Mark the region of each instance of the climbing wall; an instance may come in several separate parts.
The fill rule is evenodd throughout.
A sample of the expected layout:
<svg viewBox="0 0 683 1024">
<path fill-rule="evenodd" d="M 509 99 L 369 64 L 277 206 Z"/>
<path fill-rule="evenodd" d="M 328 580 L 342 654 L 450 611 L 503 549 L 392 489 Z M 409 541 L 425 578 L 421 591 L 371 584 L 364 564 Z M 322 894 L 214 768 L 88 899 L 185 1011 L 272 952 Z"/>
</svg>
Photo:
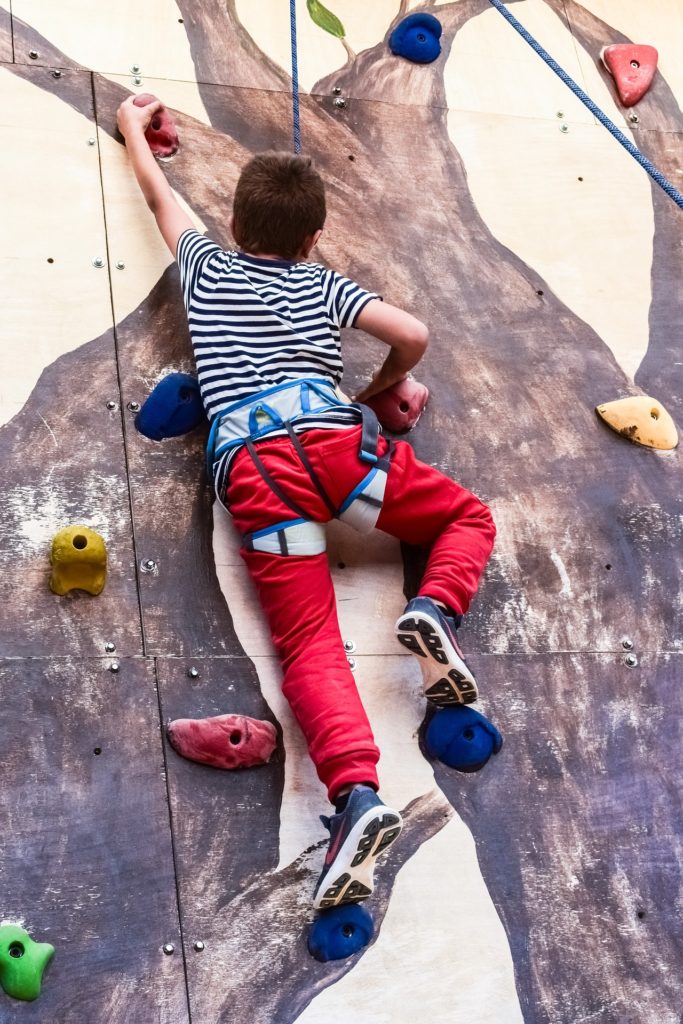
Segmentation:
<svg viewBox="0 0 683 1024">
<path fill-rule="evenodd" d="M 328 181 L 329 220 L 316 256 L 428 322 L 433 340 L 418 373 L 432 399 L 410 440 L 421 458 L 455 477 L 490 503 L 499 529 L 496 550 L 461 636 L 482 690 L 482 708 L 506 736 L 504 748 L 479 774 L 461 775 L 426 757 L 420 741 L 424 709 L 419 674 L 393 638 L 393 621 L 418 584 L 422 554 L 379 534 L 363 539 L 339 525 L 329 531 L 329 551 L 343 631 L 379 745 L 382 795 L 403 812 L 407 827 L 377 875 L 374 942 L 354 958 L 322 964 L 307 954 L 310 899 L 324 853 L 326 801 L 279 688 L 279 670 L 227 516 L 215 505 L 203 471 L 203 431 L 156 443 L 134 430 L 134 411 L 167 372 L 193 370 L 176 269 L 139 192 L 116 127 L 116 106 L 131 93 L 154 92 L 174 111 L 182 147 L 162 168 L 199 229 L 227 247 L 232 188 L 250 153 L 292 147 L 289 4 L 282 0 L 14 1 L 0 12 L 1 343 L 0 347 L 1 563 L 0 669 L 3 854 L 0 860 L 0 916 L 57 947 L 36 1003 L 0 994 L 0 1020 L 25 1024 L 374 1024 L 422 1019 L 433 1024 L 681 1024 L 681 752 L 683 511 L 679 454 L 633 446 L 596 419 L 595 405 L 631 394 L 652 394 L 683 423 L 681 212 L 486 1 L 328 0 L 345 33 L 334 36 L 296 0 L 302 143 Z M 682 184 L 683 14 L 675 0 L 519 0 L 508 7 L 674 185 Z M 279 748 L 269 765 L 238 774 L 182 761 L 165 742 L 166 721 L 230 711 L 277 723 Z M 54 595 L 48 587 L 50 539 L 72 522 L 96 529 L 107 541 L 110 573 L 102 595 Z M 623 108 L 599 56 L 602 46 L 630 41 L 657 46 L 660 65 L 651 90 L 634 108 Z M 387 37 L 402 16 L 428 9 L 443 26 L 439 59 L 421 66 L 390 54 Z M 349 394 L 366 380 L 383 354 L 373 340 L 350 331 L 344 341 Z"/>
</svg>

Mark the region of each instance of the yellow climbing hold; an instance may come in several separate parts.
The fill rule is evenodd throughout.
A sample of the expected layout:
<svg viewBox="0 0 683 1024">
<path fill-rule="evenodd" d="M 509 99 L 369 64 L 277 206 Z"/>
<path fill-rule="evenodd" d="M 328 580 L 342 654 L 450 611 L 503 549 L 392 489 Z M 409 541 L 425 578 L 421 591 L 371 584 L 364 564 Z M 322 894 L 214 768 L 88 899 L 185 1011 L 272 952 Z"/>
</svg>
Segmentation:
<svg viewBox="0 0 683 1024">
<path fill-rule="evenodd" d="M 658 401 L 649 396 L 639 395 L 609 402 L 596 407 L 597 414 L 615 431 L 630 440 L 641 445 L 669 451 L 678 445 L 678 436 L 675 424 L 670 415 Z"/>
<path fill-rule="evenodd" d="M 76 525 L 64 528 L 56 534 L 52 542 L 51 557 L 52 571 L 50 579 L 50 588 L 55 594 L 63 595 L 74 589 L 80 589 L 94 595 L 99 595 L 105 586 L 107 567 L 107 555 L 105 543 L 102 537 L 92 529 L 84 526 Z"/>
</svg>

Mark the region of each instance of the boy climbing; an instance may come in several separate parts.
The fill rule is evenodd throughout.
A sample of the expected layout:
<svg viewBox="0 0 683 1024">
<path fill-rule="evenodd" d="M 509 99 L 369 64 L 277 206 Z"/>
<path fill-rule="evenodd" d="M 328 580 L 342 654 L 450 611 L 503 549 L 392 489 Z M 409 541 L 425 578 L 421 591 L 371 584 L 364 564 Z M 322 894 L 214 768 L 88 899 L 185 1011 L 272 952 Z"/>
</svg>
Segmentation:
<svg viewBox="0 0 683 1024">
<path fill-rule="evenodd" d="M 360 900 L 372 894 L 374 861 L 400 835 L 401 815 L 381 802 L 376 767 L 379 755 L 342 643 L 325 549 L 324 524 L 336 516 L 364 533 L 375 527 L 411 544 L 430 546 L 429 559 L 418 593 L 396 623 L 397 638 L 421 663 L 427 700 L 439 707 L 476 701 L 477 685 L 457 643 L 456 629 L 473 596 L 493 544 L 495 530 L 489 510 L 472 494 L 416 458 L 410 444 L 385 440 L 365 400 L 404 379 L 427 349 L 427 329 L 420 321 L 339 274 L 308 259 L 321 234 L 326 216 L 324 184 L 308 158 L 275 152 L 256 156 L 245 166 L 237 184 L 230 226 L 237 248 L 227 251 L 197 232 L 192 221 L 179 206 L 143 135 L 161 103 L 136 108 L 131 96 L 118 109 L 118 121 L 138 183 L 178 266 L 202 397 L 210 422 L 209 457 L 219 499 L 229 511 L 242 537 L 241 553 L 256 587 L 283 669 L 283 688 L 336 813 L 322 819 L 330 833 L 329 846 L 313 900 L 317 909 Z M 338 390 L 343 371 L 339 332 L 346 327 L 360 328 L 385 343 L 390 350 L 380 369 L 352 403 Z"/>
</svg>

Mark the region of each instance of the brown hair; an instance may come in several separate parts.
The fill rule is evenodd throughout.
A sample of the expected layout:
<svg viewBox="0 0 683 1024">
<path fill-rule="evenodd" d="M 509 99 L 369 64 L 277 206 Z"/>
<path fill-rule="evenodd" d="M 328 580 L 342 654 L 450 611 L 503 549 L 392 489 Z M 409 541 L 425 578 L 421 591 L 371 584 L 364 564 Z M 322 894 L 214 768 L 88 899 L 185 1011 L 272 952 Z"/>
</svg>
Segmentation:
<svg viewBox="0 0 683 1024">
<path fill-rule="evenodd" d="M 323 227 L 326 215 L 325 192 L 323 181 L 313 167 L 311 158 L 284 152 L 269 152 L 254 156 L 243 168 L 235 190 L 233 206 L 235 240 L 244 251 L 280 256 L 285 259 L 293 259 L 300 253 L 306 239 Z"/>
</svg>

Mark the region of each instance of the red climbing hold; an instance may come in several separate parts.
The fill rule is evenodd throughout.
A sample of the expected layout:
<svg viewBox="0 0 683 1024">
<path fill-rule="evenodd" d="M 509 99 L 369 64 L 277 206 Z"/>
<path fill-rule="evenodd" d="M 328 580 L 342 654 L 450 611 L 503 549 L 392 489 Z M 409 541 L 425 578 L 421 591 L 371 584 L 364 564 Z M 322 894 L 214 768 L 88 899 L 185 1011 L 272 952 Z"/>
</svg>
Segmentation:
<svg viewBox="0 0 683 1024">
<path fill-rule="evenodd" d="M 166 108 L 162 107 L 153 117 L 151 122 L 146 131 L 145 136 L 154 155 L 160 157 L 170 157 L 178 150 L 179 142 L 177 131 L 172 117 Z M 142 107 L 159 100 L 156 96 L 144 93 L 134 97 L 134 105 Z"/>
<path fill-rule="evenodd" d="M 426 387 L 410 378 L 406 379 L 382 391 L 366 400 L 364 404 L 368 405 L 376 414 L 381 425 L 391 432 L 398 434 L 404 433 L 412 429 L 419 419 L 427 403 L 429 393 Z"/>
<path fill-rule="evenodd" d="M 169 741 L 178 754 L 190 760 L 222 769 L 247 768 L 266 763 L 275 749 L 277 742 L 277 732 L 272 723 L 234 714 L 226 714 L 202 719 L 178 719 L 168 724 L 167 733 Z"/>
<path fill-rule="evenodd" d="M 652 45 L 616 44 L 602 48 L 601 59 L 614 78 L 622 104 L 627 107 L 633 106 L 642 98 L 651 86 L 657 68 L 658 52 Z"/>
</svg>

